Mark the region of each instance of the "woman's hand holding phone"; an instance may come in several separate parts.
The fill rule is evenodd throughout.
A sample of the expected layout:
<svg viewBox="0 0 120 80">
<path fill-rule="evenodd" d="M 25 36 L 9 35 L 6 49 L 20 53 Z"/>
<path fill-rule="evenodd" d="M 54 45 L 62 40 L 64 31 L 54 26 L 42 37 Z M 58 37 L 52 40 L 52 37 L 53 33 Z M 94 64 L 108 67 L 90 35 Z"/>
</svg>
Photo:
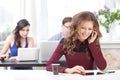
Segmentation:
<svg viewBox="0 0 120 80">
<path fill-rule="evenodd" d="M 93 31 L 90 36 L 88 40 L 89 44 L 93 42 L 94 42 L 97 37 L 97 32 L 95 31 Z"/>
</svg>

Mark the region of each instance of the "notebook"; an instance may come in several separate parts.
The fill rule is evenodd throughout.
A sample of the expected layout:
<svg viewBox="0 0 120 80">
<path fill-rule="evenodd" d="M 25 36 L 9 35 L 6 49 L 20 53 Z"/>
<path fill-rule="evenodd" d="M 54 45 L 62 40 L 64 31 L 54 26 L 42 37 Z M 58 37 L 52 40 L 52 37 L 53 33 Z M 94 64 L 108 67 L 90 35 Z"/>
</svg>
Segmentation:
<svg viewBox="0 0 120 80">
<path fill-rule="evenodd" d="M 60 41 L 41 41 L 40 44 L 40 56 L 39 54 L 40 58 L 39 58 L 41 62 L 48 61 L 57 47 L 59 42 Z M 59 60 L 65 60 L 64 56 Z"/>
<path fill-rule="evenodd" d="M 18 56 L 17 60 L 20 61 L 37 61 L 39 58 L 39 49 L 37 48 L 18 48 Z"/>
</svg>

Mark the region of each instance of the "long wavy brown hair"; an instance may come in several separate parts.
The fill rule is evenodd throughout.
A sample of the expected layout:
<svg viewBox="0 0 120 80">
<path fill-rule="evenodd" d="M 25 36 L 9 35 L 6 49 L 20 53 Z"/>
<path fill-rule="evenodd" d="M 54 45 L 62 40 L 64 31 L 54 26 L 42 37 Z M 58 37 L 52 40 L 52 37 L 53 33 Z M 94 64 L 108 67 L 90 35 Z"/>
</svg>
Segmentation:
<svg viewBox="0 0 120 80">
<path fill-rule="evenodd" d="M 99 42 L 99 38 L 102 37 L 101 33 L 99 29 L 99 24 L 96 18 L 92 12 L 86 11 L 82 11 L 84 12 L 81 12 L 73 16 L 72 21 L 70 28 L 70 32 L 69 35 L 70 33 L 69 37 L 65 38 L 64 37 L 63 46 L 63 50 L 64 52 L 70 54 L 68 53 L 72 53 L 74 48 L 75 48 L 75 41 L 78 40 L 78 35 L 77 28 L 80 24 L 81 25 L 82 22 L 85 21 L 92 21 L 93 23 L 93 29 L 96 30 L 97 34 L 98 33 L 97 37 L 94 42 L 95 42 L 97 47 L 101 46 L 99 45 L 100 43 Z"/>
<path fill-rule="evenodd" d="M 30 23 L 25 19 L 21 19 L 17 24 L 15 30 L 14 28 L 13 32 L 15 36 L 16 43 L 17 47 L 21 47 L 20 38 L 21 37 L 19 33 L 19 31 L 23 29 L 25 27 L 29 25 L 30 27 Z"/>
</svg>

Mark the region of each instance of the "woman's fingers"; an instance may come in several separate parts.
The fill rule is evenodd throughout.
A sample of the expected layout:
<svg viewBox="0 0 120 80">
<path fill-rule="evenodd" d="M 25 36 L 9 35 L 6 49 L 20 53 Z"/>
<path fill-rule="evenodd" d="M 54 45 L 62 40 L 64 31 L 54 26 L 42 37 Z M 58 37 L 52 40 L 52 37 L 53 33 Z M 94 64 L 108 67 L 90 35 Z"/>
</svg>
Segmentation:
<svg viewBox="0 0 120 80">
<path fill-rule="evenodd" d="M 64 72 L 72 74 L 74 73 L 77 73 L 83 75 L 85 74 L 85 70 L 84 67 L 80 66 L 76 66 L 72 68 L 68 68 L 64 70 L 66 71 Z"/>
<path fill-rule="evenodd" d="M 9 60 L 14 61 L 18 60 L 17 59 L 17 57 L 12 57 L 10 58 L 9 59 Z"/>
<path fill-rule="evenodd" d="M 85 69 L 81 66 L 76 66 L 72 68 L 73 73 L 85 74 Z"/>
<path fill-rule="evenodd" d="M 1 55 L 0 58 L 0 60 L 6 58 L 6 55 Z"/>
<path fill-rule="evenodd" d="M 80 66 L 76 69 L 78 70 L 80 74 L 85 74 L 85 69 L 81 66 Z"/>
</svg>

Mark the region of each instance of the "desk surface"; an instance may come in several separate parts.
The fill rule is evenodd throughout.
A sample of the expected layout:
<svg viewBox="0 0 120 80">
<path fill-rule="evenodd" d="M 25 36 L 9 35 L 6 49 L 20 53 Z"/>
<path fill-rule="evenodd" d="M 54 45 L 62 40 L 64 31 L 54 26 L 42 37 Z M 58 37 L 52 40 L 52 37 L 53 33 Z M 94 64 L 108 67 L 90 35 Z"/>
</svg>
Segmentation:
<svg viewBox="0 0 120 80">
<path fill-rule="evenodd" d="M 0 61 L 0 67 L 6 67 L 13 66 L 17 66 L 21 67 L 22 65 L 22 67 L 25 66 L 23 67 L 28 66 L 46 66 L 46 62 L 31 61 L 24 62 L 14 61 L 10 61 L 6 60 L 3 62 Z"/>
<path fill-rule="evenodd" d="M 116 71 L 117 72 L 108 74 L 100 75 L 83 75 L 85 76 L 78 74 L 73 74 L 59 73 L 59 75 L 53 75 L 53 73 L 45 70 L 2 70 L 0 71 L 1 79 L 4 80 L 120 80 L 120 70 L 116 70 Z"/>
</svg>

